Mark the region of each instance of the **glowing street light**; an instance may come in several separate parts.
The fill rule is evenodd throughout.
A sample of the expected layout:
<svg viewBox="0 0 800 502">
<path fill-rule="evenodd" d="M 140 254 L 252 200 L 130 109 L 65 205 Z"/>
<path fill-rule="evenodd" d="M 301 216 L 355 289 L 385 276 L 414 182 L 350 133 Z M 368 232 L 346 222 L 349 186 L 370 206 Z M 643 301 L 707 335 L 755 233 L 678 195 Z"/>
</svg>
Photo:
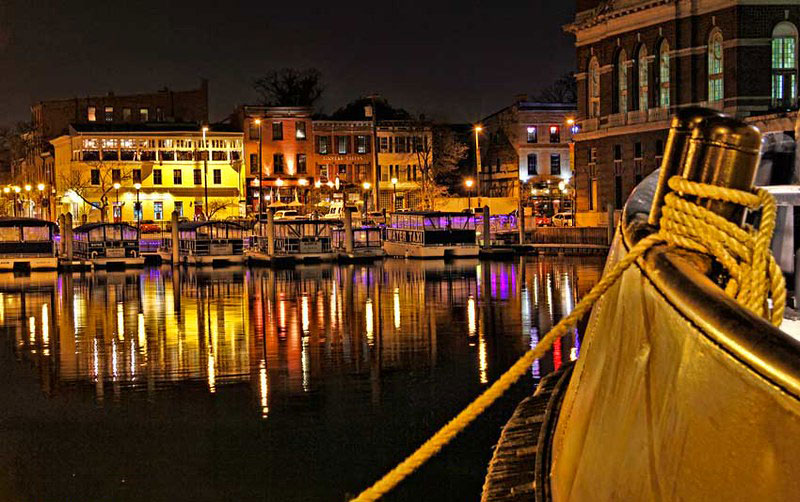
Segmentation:
<svg viewBox="0 0 800 502">
<path fill-rule="evenodd" d="M 31 191 L 32 187 L 30 184 L 26 184 L 24 188 L 26 189 L 24 190 L 28 192 Z"/>
<path fill-rule="evenodd" d="M 475 138 L 476 158 L 476 179 L 480 184 L 481 168 L 481 163 L 479 141 L 479 134 L 483 129 L 481 125 L 474 125 Z"/>
<path fill-rule="evenodd" d="M 19 193 L 21 192 L 21 188 L 18 186 L 14 186 L 13 189 L 15 193 Z"/>
<path fill-rule="evenodd" d="M 45 189 L 45 185 L 43 183 L 39 183 L 37 186 L 37 190 L 41 192 Z"/>
<path fill-rule="evenodd" d="M 467 188 L 468 198 L 468 209 L 471 209 L 471 192 L 474 181 L 472 178 L 467 178 L 464 183 Z"/>
<path fill-rule="evenodd" d="M 393 207 L 396 212 L 397 209 L 397 198 L 396 189 L 398 181 L 397 177 L 393 177 L 390 181 L 393 187 Z"/>
<path fill-rule="evenodd" d="M 11 188 L 6 186 L 6 187 L 3 188 L 3 192 L 6 194 L 10 193 L 11 189 Z"/>
</svg>

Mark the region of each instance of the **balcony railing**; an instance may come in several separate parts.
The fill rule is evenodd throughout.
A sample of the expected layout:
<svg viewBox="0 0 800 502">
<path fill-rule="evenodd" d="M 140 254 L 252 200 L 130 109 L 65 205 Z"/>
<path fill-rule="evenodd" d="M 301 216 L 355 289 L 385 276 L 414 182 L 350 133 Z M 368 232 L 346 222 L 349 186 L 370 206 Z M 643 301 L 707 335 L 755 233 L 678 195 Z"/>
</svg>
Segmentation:
<svg viewBox="0 0 800 502">
<path fill-rule="evenodd" d="M 658 108 L 653 108 L 648 110 L 648 121 L 651 122 L 663 121 L 668 119 L 670 115 L 669 113 L 669 109 L 665 107 L 660 107 Z"/>
<path fill-rule="evenodd" d="M 607 121 L 609 127 L 616 127 L 620 126 L 625 125 L 627 121 L 627 117 L 625 113 L 619 113 L 615 114 L 608 115 L 608 123 Z"/>
<path fill-rule="evenodd" d="M 594 117 L 592 118 L 584 119 L 580 124 L 580 128 L 581 132 L 588 132 L 597 131 L 599 124 L 599 118 Z"/>
<path fill-rule="evenodd" d="M 648 118 L 647 110 L 636 110 L 628 112 L 627 119 L 628 124 L 637 124 L 647 122 Z"/>
</svg>

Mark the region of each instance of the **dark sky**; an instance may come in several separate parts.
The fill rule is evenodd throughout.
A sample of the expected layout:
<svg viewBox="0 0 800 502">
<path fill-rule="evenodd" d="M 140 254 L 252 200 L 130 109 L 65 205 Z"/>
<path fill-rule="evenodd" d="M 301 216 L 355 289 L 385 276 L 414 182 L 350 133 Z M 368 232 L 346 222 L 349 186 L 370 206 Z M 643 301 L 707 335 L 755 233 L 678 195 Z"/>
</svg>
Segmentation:
<svg viewBox="0 0 800 502">
<path fill-rule="evenodd" d="M 405 0 L 337 1 L 314 2 L 307 0 L 241 2 L 233 1 L 74 1 L 0 0 L 0 125 L 30 118 L 29 105 L 38 100 L 98 94 L 148 92 L 167 86 L 176 89 L 195 88 L 203 77 L 210 79 L 211 120 L 223 119 L 238 103 L 255 101 L 250 82 L 270 68 L 315 66 L 323 72 L 326 89 L 321 108 L 327 113 L 364 93 L 379 92 L 393 104 L 443 121 L 473 121 L 508 104 L 517 93 L 533 93 L 574 67 L 573 39 L 560 30 L 573 14 L 574 0 L 454 2 Z"/>
</svg>

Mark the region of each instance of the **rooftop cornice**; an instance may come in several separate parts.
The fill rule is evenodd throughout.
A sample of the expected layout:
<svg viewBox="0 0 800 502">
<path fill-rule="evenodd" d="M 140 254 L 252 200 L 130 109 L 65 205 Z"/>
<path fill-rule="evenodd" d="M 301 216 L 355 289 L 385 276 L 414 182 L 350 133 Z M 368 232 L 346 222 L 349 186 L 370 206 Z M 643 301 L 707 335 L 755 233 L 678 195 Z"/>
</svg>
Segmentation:
<svg viewBox="0 0 800 502">
<path fill-rule="evenodd" d="M 574 22 L 563 26 L 562 29 L 567 33 L 575 35 L 580 31 L 603 23 L 615 18 L 672 3 L 676 3 L 678 0 L 643 0 L 645 1 L 606 0 L 593 9 L 588 10 L 577 13 Z"/>
</svg>

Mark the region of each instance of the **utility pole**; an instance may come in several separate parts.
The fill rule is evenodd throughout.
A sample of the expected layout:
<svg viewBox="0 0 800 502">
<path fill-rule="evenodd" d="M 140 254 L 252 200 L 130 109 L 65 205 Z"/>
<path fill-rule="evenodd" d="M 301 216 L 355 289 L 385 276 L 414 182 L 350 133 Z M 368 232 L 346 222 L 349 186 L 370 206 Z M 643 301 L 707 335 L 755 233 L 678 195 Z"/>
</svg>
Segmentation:
<svg viewBox="0 0 800 502">
<path fill-rule="evenodd" d="M 475 181 L 477 196 L 480 197 L 481 195 L 481 162 L 479 142 L 479 134 L 482 130 L 482 128 L 479 124 L 474 127 L 475 137 L 476 159 L 476 176 Z"/>
<path fill-rule="evenodd" d="M 258 169 L 257 178 L 259 186 L 258 195 L 259 199 L 258 206 L 258 222 L 260 231 L 262 231 L 263 223 L 263 205 L 264 201 L 263 194 L 263 181 L 262 152 L 262 122 L 260 118 L 255 119 L 255 123 L 258 127 Z"/>
<path fill-rule="evenodd" d="M 208 192 L 207 171 L 207 167 L 208 155 L 210 154 L 210 150 L 207 144 L 206 134 L 208 131 L 208 126 L 203 126 L 202 130 L 203 136 L 203 146 L 206 151 L 203 157 L 204 161 L 204 185 L 205 199 L 204 204 L 205 220 L 208 221 L 209 208 L 208 203 Z"/>
<path fill-rule="evenodd" d="M 373 138 L 373 160 L 374 164 L 373 169 L 373 199 L 375 211 L 380 211 L 380 167 L 378 163 L 379 154 L 378 156 L 379 145 L 377 133 L 377 120 L 376 99 L 380 96 L 377 94 L 373 94 L 369 96 L 371 103 L 372 134 Z"/>
</svg>

